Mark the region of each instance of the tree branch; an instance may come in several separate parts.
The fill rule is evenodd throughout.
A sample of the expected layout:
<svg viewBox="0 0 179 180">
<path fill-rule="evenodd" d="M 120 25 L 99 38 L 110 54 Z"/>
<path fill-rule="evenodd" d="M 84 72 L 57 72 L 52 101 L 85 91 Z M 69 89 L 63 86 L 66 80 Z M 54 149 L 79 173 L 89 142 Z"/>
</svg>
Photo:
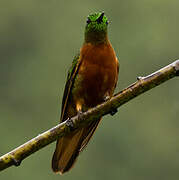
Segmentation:
<svg viewBox="0 0 179 180">
<path fill-rule="evenodd" d="M 24 144 L 20 146 L 8 153 L 0 157 L 0 171 L 13 165 L 18 166 L 20 165 L 21 161 L 33 153 L 37 151 L 51 143 L 59 138 L 63 137 L 68 133 L 78 128 L 82 127 L 104 115 L 108 114 L 130 100 L 141 94 L 176 76 L 179 76 L 179 60 L 176 61 L 161 69 L 145 77 L 138 77 L 136 82 L 131 85 L 120 92 L 116 94 L 109 100 L 83 113 L 80 117 L 76 116 L 69 120 L 69 119 L 61 123 L 45 132 L 32 139 Z"/>
</svg>

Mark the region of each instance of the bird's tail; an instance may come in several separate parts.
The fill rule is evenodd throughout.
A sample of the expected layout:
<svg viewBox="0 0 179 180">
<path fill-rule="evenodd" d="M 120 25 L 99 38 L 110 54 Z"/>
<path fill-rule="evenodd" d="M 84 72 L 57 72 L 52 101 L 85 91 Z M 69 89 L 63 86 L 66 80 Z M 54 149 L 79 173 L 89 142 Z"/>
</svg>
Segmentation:
<svg viewBox="0 0 179 180">
<path fill-rule="evenodd" d="M 71 169 L 75 162 L 79 154 L 86 146 L 91 138 L 99 123 L 101 119 L 102 118 L 98 119 L 100 120 L 94 121 L 86 127 L 83 128 L 77 131 L 75 131 L 64 137 L 60 138 L 57 142 L 56 147 L 52 160 L 52 168 L 54 172 L 62 174 Z"/>
</svg>

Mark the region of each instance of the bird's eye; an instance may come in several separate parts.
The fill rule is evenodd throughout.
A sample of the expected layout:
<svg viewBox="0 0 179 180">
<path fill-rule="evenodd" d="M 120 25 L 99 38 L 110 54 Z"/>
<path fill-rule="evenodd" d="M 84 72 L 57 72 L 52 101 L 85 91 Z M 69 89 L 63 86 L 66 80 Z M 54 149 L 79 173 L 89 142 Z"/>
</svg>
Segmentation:
<svg viewBox="0 0 179 180">
<path fill-rule="evenodd" d="M 86 22 L 88 24 L 92 21 L 88 18 Z"/>
</svg>

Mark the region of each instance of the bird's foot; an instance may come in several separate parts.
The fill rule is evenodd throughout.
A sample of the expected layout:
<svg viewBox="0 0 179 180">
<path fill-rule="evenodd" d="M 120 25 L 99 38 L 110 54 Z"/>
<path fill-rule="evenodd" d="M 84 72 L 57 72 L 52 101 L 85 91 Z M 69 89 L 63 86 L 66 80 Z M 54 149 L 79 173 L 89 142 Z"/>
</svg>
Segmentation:
<svg viewBox="0 0 179 180">
<path fill-rule="evenodd" d="M 84 113 L 80 110 L 77 112 L 78 119 L 79 121 L 83 120 L 82 114 Z"/>
<path fill-rule="evenodd" d="M 109 100 L 110 98 L 110 96 L 108 95 L 106 96 L 104 96 L 104 100 L 105 102 Z"/>
<path fill-rule="evenodd" d="M 110 113 L 111 116 L 115 115 L 118 111 L 117 108 L 115 108 L 111 110 Z"/>
<path fill-rule="evenodd" d="M 118 112 L 117 108 L 115 108 L 110 111 L 110 115 L 112 115 L 112 116 Z M 108 96 L 107 94 L 105 97 L 104 95 L 104 100 L 105 102 L 109 100 L 110 98 L 109 94 Z"/>
</svg>

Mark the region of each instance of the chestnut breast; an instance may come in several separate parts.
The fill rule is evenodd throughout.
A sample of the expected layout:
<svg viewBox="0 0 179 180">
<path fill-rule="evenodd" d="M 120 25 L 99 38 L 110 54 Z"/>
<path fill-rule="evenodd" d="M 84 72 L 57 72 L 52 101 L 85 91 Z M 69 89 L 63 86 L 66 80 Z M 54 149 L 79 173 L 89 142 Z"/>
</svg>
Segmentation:
<svg viewBox="0 0 179 180">
<path fill-rule="evenodd" d="M 105 44 L 93 45 L 88 43 L 84 45 L 80 52 L 81 64 L 78 73 L 78 78 L 80 82 L 80 87 L 78 88 L 78 92 L 76 95 L 82 99 L 83 99 L 84 104 L 89 107 L 92 107 L 104 101 L 104 97 L 107 96 L 111 96 L 113 93 L 118 77 L 118 61 L 116 57 L 115 53 L 110 43 Z"/>
</svg>

